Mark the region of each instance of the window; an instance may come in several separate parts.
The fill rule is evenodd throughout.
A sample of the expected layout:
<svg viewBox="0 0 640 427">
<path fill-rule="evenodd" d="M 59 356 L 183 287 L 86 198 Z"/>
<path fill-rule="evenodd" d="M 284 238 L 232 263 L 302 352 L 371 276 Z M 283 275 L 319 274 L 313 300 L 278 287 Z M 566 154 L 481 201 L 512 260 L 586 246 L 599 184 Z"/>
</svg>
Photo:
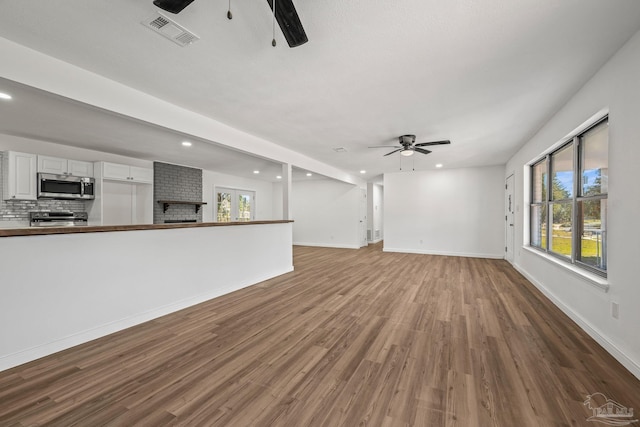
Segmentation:
<svg viewBox="0 0 640 427">
<path fill-rule="evenodd" d="M 225 188 L 218 188 L 216 191 L 216 222 L 251 221 L 255 219 L 255 192 L 249 191 Z"/>
<path fill-rule="evenodd" d="M 218 192 L 217 193 L 217 222 L 231 222 L 231 193 L 223 190 Z"/>
<path fill-rule="evenodd" d="M 547 210 L 546 206 L 547 196 L 547 160 L 546 158 L 532 166 L 532 193 L 531 216 L 531 245 L 538 247 L 546 247 L 546 242 L 547 234 L 546 230 L 547 222 L 546 218 Z"/>
<path fill-rule="evenodd" d="M 572 258 L 572 224 L 573 198 L 574 166 L 573 143 L 565 146 L 551 155 L 550 163 L 551 167 L 551 197 L 549 211 L 550 220 L 549 249 L 556 254 L 569 258 Z"/>
<path fill-rule="evenodd" d="M 608 182 L 608 120 L 605 118 L 587 130 L 575 136 L 564 145 L 535 162 L 531 166 L 530 242 L 531 246 L 572 263 L 605 276 L 607 268 L 606 247 L 606 225 Z"/>
</svg>

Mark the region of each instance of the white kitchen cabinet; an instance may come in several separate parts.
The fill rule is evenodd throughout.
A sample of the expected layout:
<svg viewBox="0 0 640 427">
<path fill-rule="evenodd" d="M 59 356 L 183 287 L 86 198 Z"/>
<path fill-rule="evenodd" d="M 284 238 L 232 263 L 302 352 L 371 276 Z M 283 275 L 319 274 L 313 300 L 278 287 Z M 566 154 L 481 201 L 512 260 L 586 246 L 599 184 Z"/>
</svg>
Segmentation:
<svg viewBox="0 0 640 427">
<path fill-rule="evenodd" d="M 68 160 L 68 174 L 73 176 L 90 177 L 94 177 L 93 163 L 89 162 L 74 160 Z"/>
<path fill-rule="evenodd" d="M 83 177 L 94 177 L 93 163 L 89 162 L 74 160 L 70 160 L 62 158 L 47 156 L 39 156 L 37 158 L 37 171 L 41 173 L 47 173 L 59 175 L 67 175 Z"/>
<path fill-rule="evenodd" d="M 43 156 L 38 155 L 37 158 L 38 164 L 37 171 L 41 173 L 47 173 L 59 175 L 66 174 L 67 168 L 67 160 L 65 159 L 55 157 Z"/>
<path fill-rule="evenodd" d="M 153 169 L 149 168 L 143 168 L 139 167 L 131 166 L 130 170 L 131 178 L 133 181 L 141 183 L 153 183 Z"/>
<path fill-rule="evenodd" d="M 153 224 L 153 193 L 151 185 L 121 181 L 103 180 L 102 187 L 102 225 L 110 225 Z"/>
<path fill-rule="evenodd" d="M 114 225 L 153 224 L 153 169 L 106 162 L 97 162 L 94 167 L 95 173 L 95 183 L 96 197 L 89 211 L 89 225 Z"/>
<path fill-rule="evenodd" d="M 99 163 L 102 168 L 102 175 L 103 179 L 122 180 L 129 180 L 130 176 L 130 166 L 126 165 L 110 163 L 104 162 Z"/>
<path fill-rule="evenodd" d="M 118 180 L 140 183 L 146 183 L 151 184 L 153 181 L 153 169 L 149 168 L 144 168 L 126 165 L 105 162 L 101 162 L 103 179 Z"/>
<path fill-rule="evenodd" d="M 6 200 L 37 200 L 37 184 L 36 180 L 37 174 L 37 155 L 25 153 L 10 151 L 4 152 L 2 168 L 3 178 L 3 198 Z"/>
</svg>

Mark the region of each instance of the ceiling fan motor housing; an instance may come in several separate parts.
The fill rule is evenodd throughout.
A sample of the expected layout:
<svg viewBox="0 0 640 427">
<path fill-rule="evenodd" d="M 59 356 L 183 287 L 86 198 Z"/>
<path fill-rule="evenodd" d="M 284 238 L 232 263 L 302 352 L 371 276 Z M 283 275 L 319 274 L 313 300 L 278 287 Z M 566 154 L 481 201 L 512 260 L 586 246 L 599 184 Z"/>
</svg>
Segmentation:
<svg viewBox="0 0 640 427">
<path fill-rule="evenodd" d="M 415 142 L 416 136 L 414 135 L 403 135 L 399 137 L 399 143 L 405 147 L 410 146 Z"/>
</svg>

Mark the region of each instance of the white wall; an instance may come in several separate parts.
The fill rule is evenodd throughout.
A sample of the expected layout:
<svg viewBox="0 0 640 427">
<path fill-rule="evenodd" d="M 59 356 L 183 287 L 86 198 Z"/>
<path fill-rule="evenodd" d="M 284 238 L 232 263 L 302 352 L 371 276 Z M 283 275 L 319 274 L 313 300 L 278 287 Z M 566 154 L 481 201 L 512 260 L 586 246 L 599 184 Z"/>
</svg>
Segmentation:
<svg viewBox="0 0 640 427">
<path fill-rule="evenodd" d="M 639 222 L 640 202 L 637 175 L 640 158 L 640 63 L 640 33 L 637 33 L 562 109 L 553 116 L 547 124 L 509 160 L 505 174 L 515 172 L 516 188 L 516 247 L 514 265 L 593 337 L 640 379 L 640 264 L 640 231 Z M 610 288 L 608 293 L 591 285 L 589 281 L 523 247 L 528 241 L 528 207 L 527 170 L 526 165 L 602 109 L 609 109 L 609 169 L 608 280 Z M 616 320 L 611 317 L 611 301 L 620 303 L 620 319 Z"/>
<path fill-rule="evenodd" d="M 176 229 L 13 237 L 0 238 L 0 258 L 2 274 L 0 286 L 0 371 L 233 291 L 293 270 L 291 223 L 272 224 L 205 227 Z"/>
<path fill-rule="evenodd" d="M 203 170 L 203 200 L 208 204 L 203 207 L 203 222 L 213 222 L 216 204 L 215 196 L 214 192 L 216 187 L 223 187 L 227 188 L 254 191 L 256 195 L 255 208 L 256 206 L 255 220 L 273 220 L 282 219 L 282 207 L 280 206 L 280 216 L 273 216 L 278 213 L 277 207 L 274 211 L 274 203 L 282 200 L 282 195 L 274 195 L 274 184 L 270 182 L 239 177 L 215 172 L 211 171 Z"/>
<path fill-rule="evenodd" d="M 272 199 L 272 219 L 285 219 L 283 210 L 284 206 L 284 199 L 284 187 L 283 183 L 279 182 L 275 182 L 272 186 L 272 192 L 273 190 Z"/>
<path fill-rule="evenodd" d="M 384 174 L 384 250 L 388 251 L 480 257 L 504 258 L 504 213 L 503 209 L 504 187 L 504 166 L 499 166 L 488 167 L 415 172 L 400 172 Z"/>
<path fill-rule="evenodd" d="M 361 189 L 357 186 L 327 179 L 325 180 L 295 181 L 292 187 L 293 243 L 299 245 L 351 248 L 360 248 L 359 227 L 359 214 Z"/>
</svg>

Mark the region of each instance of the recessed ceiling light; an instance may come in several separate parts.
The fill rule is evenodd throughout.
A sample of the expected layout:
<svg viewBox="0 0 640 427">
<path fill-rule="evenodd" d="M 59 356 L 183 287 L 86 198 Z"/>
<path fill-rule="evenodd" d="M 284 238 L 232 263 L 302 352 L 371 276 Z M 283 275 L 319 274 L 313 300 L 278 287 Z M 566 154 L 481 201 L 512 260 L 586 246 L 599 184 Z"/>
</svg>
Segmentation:
<svg viewBox="0 0 640 427">
<path fill-rule="evenodd" d="M 253 172 L 254 174 L 258 174 L 261 172 L 258 170 L 254 170 Z"/>
<path fill-rule="evenodd" d="M 182 146 L 187 147 L 191 147 L 192 145 L 192 143 L 188 141 L 184 141 L 180 144 L 182 144 Z"/>
<path fill-rule="evenodd" d="M 277 177 L 276 175 L 276 179 L 282 179 L 282 176 L 278 175 Z"/>
<path fill-rule="evenodd" d="M 366 172 L 366 170 L 360 170 L 361 175 L 362 174 L 365 174 Z"/>
<path fill-rule="evenodd" d="M 12 98 L 12 96 L 6 93 L 0 92 L 0 99 L 9 100 L 13 99 Z"/>
<path fill-rule="evenodd" d="M 443 167 L 443 164 L 439 164 L 441 163 L 435 165 L 436 168 L 440 168 Z"/>
<path fill-rule="evenodd" d="M 306 173 L 307 178 L 308 177 L 311 177 L 312 175 L 312 173 Z"/>
</svg>

